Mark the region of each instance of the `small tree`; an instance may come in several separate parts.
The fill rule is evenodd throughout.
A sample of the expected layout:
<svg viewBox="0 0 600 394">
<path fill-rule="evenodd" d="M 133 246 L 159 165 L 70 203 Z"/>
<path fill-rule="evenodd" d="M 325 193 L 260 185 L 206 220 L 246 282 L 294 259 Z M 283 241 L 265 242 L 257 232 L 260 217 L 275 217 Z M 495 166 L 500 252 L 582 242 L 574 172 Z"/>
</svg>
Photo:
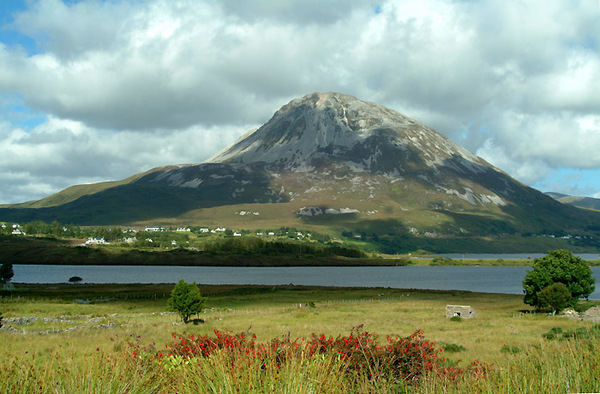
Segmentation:
<svg viewBox="0 0 600 394">
<path fill-rule="evenodd" d="M 9 282 L 11 282 L 10 281 L 14 275 L 13 266 L 11 263 L 3 263 L 0 267 L 0 283 L 5 284 Z"/>
<path fill-rule="evenodd" d="M 205 304 L 206 298 L 202 296 L 200 290 L 194 281 L 191 285 L 183 280 L 180 280 L 171 292 L 171 296 L 168 300 L 168 305 L 169 309 L 178 313 L 185 324 L 189 323 L 190 316 L 201 312 Z"/>
<path fill-rule="evenodd" d="M 572 296 L 567 286 L 562 283 L 555 283 L 541 290 L 540 290 L 537 296 L 538 302 L 540 308 L 547 308 L 551 309 L 553 313 L 558 313 L 571 304 Z"/>
<path fill-rule="evenodd" d="M 592 276 L 592 271 L 588 264 L 580 258 L 573 255 L 570 251 L 564 250 L 556 250 L 548 252 L 546 256 L 534 259 L 533 270 L 527 273 L 523 282 L 524 292 L 525 293 L 524 302 L 537 308 L 544 308 L 539 299 L 540 292 L 544 289 L 556 283 L 562 283 L 568 290 L 571 296 L 567 306 L 575 306 L 579 299 L 588 297 L 594 290 L 595 286 L 595 280 Z M 556 287 L 546 292 L 557 292 Z M 546 294 L 543 299 L 547 300 L 548 294 Z"/>
<path fill-rule="evenodd" d="M 73 276 L 69 278 L 69 282 L 72 283 L 80 283 L 82 280 L 82 278 L 78 276 Z"/>
</svg>

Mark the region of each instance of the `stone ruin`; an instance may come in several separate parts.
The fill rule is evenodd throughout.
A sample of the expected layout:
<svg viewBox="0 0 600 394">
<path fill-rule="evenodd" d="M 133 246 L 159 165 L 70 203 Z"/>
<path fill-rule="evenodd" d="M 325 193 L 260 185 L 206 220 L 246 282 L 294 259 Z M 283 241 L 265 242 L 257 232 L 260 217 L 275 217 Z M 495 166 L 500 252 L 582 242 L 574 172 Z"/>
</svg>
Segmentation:
<svg viewBox="0 0 600 394">
<path fill-rule="evenodd" d="M 577 320 L 596 322 L 600 322 L 600 306 L 595 306 L 590 308 L 581 314 L 574 310 L 570 309 L 571 310 L 566 310 L 561 313 L 561 316 Z"/>
<path fill-rule="evenodd" d="M 470 319 L 477 318 L 477 314 L 475 310 L 471 306 L 451 305 L 446 305 L 446 318 L 451 318 L 457 316 L 463 319 Z"/>
</svg>

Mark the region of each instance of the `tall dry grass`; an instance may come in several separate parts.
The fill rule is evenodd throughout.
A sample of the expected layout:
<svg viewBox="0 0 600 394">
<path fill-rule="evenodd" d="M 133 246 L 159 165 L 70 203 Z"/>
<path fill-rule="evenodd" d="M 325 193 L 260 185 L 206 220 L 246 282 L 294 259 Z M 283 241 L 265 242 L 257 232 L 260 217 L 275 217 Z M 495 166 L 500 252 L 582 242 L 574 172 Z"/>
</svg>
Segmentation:
<svg viewBox="0 0 600 394">
<path fill-rule="evenodd" d="M 43 392 L 68 393 L 265 393 L 275 392 L 288 393 L 305 393 L 310 392 L 339 393 L 343 392 L 380 393 L 412 392 L 417 393 L 545 393 L 598 392 L 600 388 L 600 356 L 597 351 L 600 341 L 595 339 L 542 342 L 515 354 L 506 354 L 499 363 L 478 368 L 467 369 L 457 377 L 434 371 L 428 373 L 420 380 L 400 383 L 382 380 L 371 380 L 366 376 L 349 375 L 345 363 L 333 354 L 326 354 L 311 358 L 302 356 L 289 359 L 281 364 L 225 352 L 216 353 L 209 358 L 167 358 L 152 362 L 131 357 L 127 350 L 109 353 L 97 351 L 80 356 L 63 349 L 51 353 L 51 357 L 42 363 L 37 362 L 35 354 L 3 361 L 0 371 L 0 392 L 7 393 Z"/>
<path fill-rule="evenodd" d="M 244 295 L 234 294 L 208 299 L 216 308 L 203 314 L 204 324 L 182 326 L 175 315 L 163 315 L 159 313 L 165 310 L 163 301 L 136 300 L 89 305 L 79 305 L 51 299 L 0 300 L 0 308 L 5 317 L 82 315 L 116 324 L 110 329 L 91 328 L 84 323 L 40 323 L 19 327 L 24 333 L 0 332 L 0 392 L 237 392 L 348 392 L 349 388 L 357 392 L 430 392 L 600 392 L 599 343 L 596 339 L 549 341 L 541 336 L 555 326 L 570 330 L 592 327 L 592 323 L 521 312 L 525 307 L 520 296 L 480 294 L 457 292 L 435 292 L 386 289 L 294 289 Z M 381 380 L 357 379 L 340 373 L 344 366 L 333 356 L 325 355 L 321 358 L 294 359 L 279 367 L 258 368 L 251 360 L 238 360 L 239 368 L 232 369 L 225 358 L 218 357 L 178 366 L 136 363 L 127 355 L 128 343 L 135 340 L 161 348 L 172 339 L 171 333 L 206 335 L 215 329 L 234 333 L 251 332 L 264 342 L 279 336 L 307 337 L 312 333 L 323 333 L 334 337 L 359 324 L 382 337 L 389 334 L 407 335 L 421 329 L 426 338 L 439 344 L 461 345 L 465 350 L 457 353 L 443 352 L 448 364 L 466 370 L 476 359 L 486 364 L 484 376 L 469 372 L 462 375 L 457 383 L 443 375 L 433 374 L 403 387 Z M 478 319 L 453 323 L 444 318 L 445 304 L 471 305 L 478 311 Z M 44 335 L 38 333 L 50 328 L 64 332 Z M 312 300 L 316 308 L 298 307 Z M 518 350 L 514 354 L 502 352 L 505 347 Z M 69 331 L 75 324 L 83 327 Z"/>
</svg>

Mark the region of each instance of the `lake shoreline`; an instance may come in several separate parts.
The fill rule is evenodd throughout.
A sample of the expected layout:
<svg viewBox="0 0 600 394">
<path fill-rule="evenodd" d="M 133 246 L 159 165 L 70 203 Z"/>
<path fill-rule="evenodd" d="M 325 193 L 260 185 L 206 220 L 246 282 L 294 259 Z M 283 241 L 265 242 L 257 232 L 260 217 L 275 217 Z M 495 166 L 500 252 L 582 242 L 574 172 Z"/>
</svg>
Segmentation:
<svg viewBox="0 0 600 394">
<path fill-rule="evenodd" d="M 13 283 L 31 283 L 64 284 L 72 277 L 80 277 L 85 284 L 128 283 L 176 283 L 182 279 L 188 282 L 210 285 L 263 285 L 270 286 L 285 285 L 380 288 L 449 290 L 492 293 L 523 294 L 522 282 L 530 266 L 421 266 L 417 265 L 372 267 L 364 266 L 340 267 L 234 267 L 146 266 L 66 265 L 14 265 Z M 591 267 L 595 277 L 600 279 L 600 267 Z M 600 290 L 592 294 L 591 298 L 600 300 Z"/>
</svg>

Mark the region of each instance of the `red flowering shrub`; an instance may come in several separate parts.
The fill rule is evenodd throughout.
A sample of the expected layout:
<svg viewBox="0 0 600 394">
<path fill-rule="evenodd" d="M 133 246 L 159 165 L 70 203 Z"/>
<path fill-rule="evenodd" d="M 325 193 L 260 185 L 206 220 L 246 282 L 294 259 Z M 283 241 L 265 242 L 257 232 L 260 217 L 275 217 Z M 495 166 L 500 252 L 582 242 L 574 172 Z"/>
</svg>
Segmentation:
<svg viewBox="0 0 600 394">
<path fill-rule="evenodd" d="M 260 360 L 263 367 L 267 361 L 278 367 L 293 357 L 312 357 L 316 355 L 329 354 L 335 355 L 345 362 L 345 371 L 372 379 L 383 378 L 398 381 L 415 380 L 425 372 L 434 371 L 444 372 L 438 354 L 442 351 L 432 342 L 424 340 L 422 332 L 417 332 L 407 337 L 386 337 L 385 343 L 380 343 L 376 335 L 365 331 L 361 331 L 359 327 L 352 330 L 349 336 L 330 337 L 312 334 L 310 340 L 297 339 L 292 340 L 288 337 L 277 338 L 267 343 L 257 343 L 255 335 L 250 337 L 244 333 L 234 335 L 214 330 L 214 336 L 180 336 L 173 334 L 175 342 L 166 345 L 166 352 L 157 352 L 157 359 L 166 356 L 177 356 L 186 358 L 203 357 L 208 358 L 217 351 L 226 351 L 238 355 L 244 355 Z M 462 373 L 458 368 L 451 368 L 450 375 L 458 375 Z"/>
<path fill-rule="evenodd" d="M 197 337 L 193 335 L 187 337 L 171 334 L 177 341 L 170 344 L 166 345 L 167 353 L 169 355 L 188 357 L 208 357 L 216 351 L 222 349 L 227 349 L 233 351 L 245 353 L 249 354 L 254 352 L 256 344 L 253 340 L 257 337 L 253 336 L 248 342 L 246 333 L 242 333 L 235 335 L 214 330 L 215 337 L 203 336 Z"/>
<path fill-rule="evenodd" d="M 310 354 L 333 352 L 340 355 L 341 359 L 348 361 L 348 370 L 367 375 L 371 378 L 382 376 L 399 380 L 415 379 L 426 371 L 431 371 L 441 366 L 437 356 L 441 350 L 434 347 L 435 343 L 424 340 L 421 332 L 416 332 L 410 336 L 404 338 L 396 337 L 386 337 L 386 344 L 380 344 L 375 334 L 360 331 L 356 329 L 351 332 L 350 336 L 339 336 L 335 338 L 328 338 L 323 335 L 317 337 L 313 334 L 312 338 L 308 343 Z"/>
</svg>

